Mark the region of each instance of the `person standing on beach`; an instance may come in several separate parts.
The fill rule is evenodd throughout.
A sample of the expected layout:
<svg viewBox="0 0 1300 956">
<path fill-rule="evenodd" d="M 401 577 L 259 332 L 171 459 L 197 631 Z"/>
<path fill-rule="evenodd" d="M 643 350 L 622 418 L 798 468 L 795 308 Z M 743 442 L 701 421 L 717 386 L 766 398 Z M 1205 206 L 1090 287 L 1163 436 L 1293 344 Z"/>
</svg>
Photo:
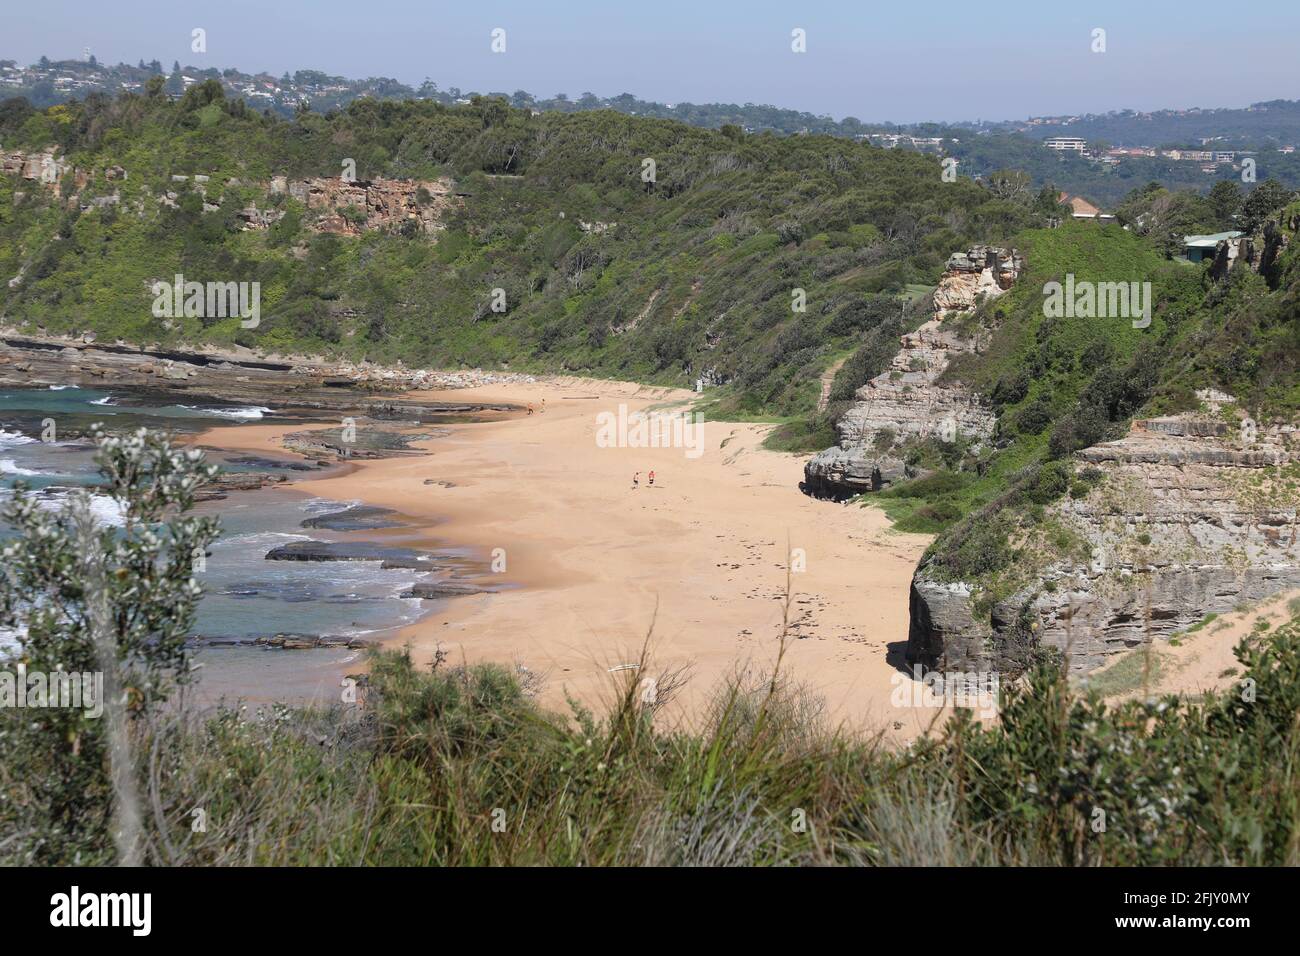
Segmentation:
<svg viewBox="0 0 1300 956">
<path fill-rule="evenodd" d="M 648 485 L 652 487 L 654 485 L 655 475 L 654 470 L 650 470 L 648 477 Z"/>
<path fill-rule="evenodd" d="M 634 489 L 639 488 L 639 472 L 634 472 L 632 485 Z"/>
</svg>

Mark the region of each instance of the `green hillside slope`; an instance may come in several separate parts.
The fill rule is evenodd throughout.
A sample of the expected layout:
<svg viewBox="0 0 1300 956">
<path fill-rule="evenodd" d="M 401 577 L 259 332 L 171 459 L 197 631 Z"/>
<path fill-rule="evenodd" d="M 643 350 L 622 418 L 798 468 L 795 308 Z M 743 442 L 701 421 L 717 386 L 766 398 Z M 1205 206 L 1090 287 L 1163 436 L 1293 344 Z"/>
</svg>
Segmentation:
<svg viewBox="0 0 1300 956">
<path fill-rule="evenodd" d="M 12 289 L 0 284 L 0 309 L 6 320 L 60 331 L 89 329 L 134 341 L 239 343 L 269 351 L 332 354 L 437 366 L 473 365 L 581 372 L 688 386 L 705 373 L 730 386 L 723 394 L 730 409 L 794 415 L 814 406 L 820 373 L 889 310 L 863 307 L 871 298 L 913 295 L 917 286 L 933 283 L 952 248 L 998 237 L 1033 223 L 1028 209 L 998 199 L 971 180 L 943 183 L 937 159 L 825 137 L 749 136 L 606 112 L 533 115 L 494 99 L 454 108 L 432 103 L 358 101 L 342 112 L 284 120 L 257 114 L 205 83 L 174 104 L 161 95 L 91 98 L 38 112 L 10 100 L 0 112 L 0 136 L 9 150 L 59 146 L 59 157 L 90 177 L 63 176 L 56 193 L 15 177 L 0 178 L 0 272 L 24 278 Z M 311 213 L 290 197 L 266 195 L 270 177 L 336 176 L 350 158 L 360 178 L 452 179 L 459 197 L 434 238 L 377 232 L 344 238 L 311 231 Z M 149 282 L 178 272 L 193 280 L 261 282 L 263 319 L 257 330 L 241 329 L 237 320 L 180 320 L 169 329 L 150 313 Z M 287 214 L 267 231 L 246 231 L 237 212 L 249 203 Z M 206 198 L 175 176 L 207 175 Z M 488 308 L 497 288 L 505 290 L 505 313 Z M 92 200 L 115 193 L 121 201 L 99 209 Z M 794 310 L 796 288 L 805 290 L 805 311 Z M 654 182 L 643 181 L 646 159 L 654 159 Z M 169 190 L 176 194 L 175 209 L 158 199 Z"/>
</svg>

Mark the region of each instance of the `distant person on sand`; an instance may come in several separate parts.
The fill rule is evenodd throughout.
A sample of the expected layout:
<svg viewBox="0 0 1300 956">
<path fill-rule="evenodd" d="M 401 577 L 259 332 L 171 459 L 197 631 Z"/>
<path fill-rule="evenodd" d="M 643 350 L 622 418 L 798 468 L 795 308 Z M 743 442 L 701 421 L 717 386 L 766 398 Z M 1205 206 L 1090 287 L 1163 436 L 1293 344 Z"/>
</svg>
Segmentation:
<svg viewBox="0 0 1300 956">
<path fill-rule="evenodd" d="M 655 479 L 655 474 L 653 470 L 648 473 L 648 485 L 653 487 Z"/>
<path fill-rule="evenodd" d="M 532 403 L 527 403 L 527 413 L 530 417 L 534 412 L 534 408 Z"/>
<path fill-rule="evenodd" d="M 639 472 L 634 472 L 633 479 L 633 488 L 635 489 L 639 487 Z"/>
</svg>

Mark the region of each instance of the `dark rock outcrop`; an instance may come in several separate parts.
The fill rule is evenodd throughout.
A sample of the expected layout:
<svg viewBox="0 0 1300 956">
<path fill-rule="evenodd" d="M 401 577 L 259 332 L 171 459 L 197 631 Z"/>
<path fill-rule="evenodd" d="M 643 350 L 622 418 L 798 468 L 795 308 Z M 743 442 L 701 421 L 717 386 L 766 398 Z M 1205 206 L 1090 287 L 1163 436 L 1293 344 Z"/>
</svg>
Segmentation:
<svg viewBox="0 0 1300 956">
<path fill-rule="evenodd" d="M 301 527 L 309 529 L 322 529 L 338 531 L 372 530 L 383 528 L 399 527 L 404 523 L 396 517 L 396 512 L 388 508 L 365 505 L 354 505 L 340 511 L 327 513 L 304 519 L 301 523 Z"/>
<path fill-rule="evenodd" d="M 252 638 L 217 637 L 199 635 L 190 638 L 188 642 L 192 647 L 259 647 L 271 649 L 292 650 L 327 648 L 345 648 L 358 649 L 376 646 L 376 642 L 364 638 L 291 633 L 278 633 L 274 635 Z"/>
<path fill-rule="evenodd" d="M 380 561 L 383 568 L 402 568 L 418 570 L 429 570 L 433 565 L 433 555 L 414 549 L 388 546 L 366 541 L 344 541 L 336 542 L 314 541 L 297 541 L 273 548 L 264 556 L 267 560 L 326 562 L 331 561 Z"/>
<path fill-rule="evenodd" d="M 486 593 L 493 593 L 493 589 L 481 586 L 468 582 L 450 579 L 425 582 L 419 582 L 413 585 L 411 589 L 401 595 L 406 598 L 437 599 Z"/>
<path fill-rule="evenodd" d="M 259 472 L 220 472 L 206 485 L 195 494 L 196 501 L 223 500 L 233 491 L 245 491 L 256 490 L 286 481 L 285 476 Z"/>
<path fill-rule="evenodd" d="M 412 442 L 425 440 L 445 433 L 445 431 L 417 434 L 380 428 L 371 424 L 364 427 L 356 422 L 348 431 L 341 427 L 288 433 L 284 436 L 283 443 L 286 448 L 310 458 L 374 459 L 428 454 L 420 450 L 409 447 Z"/>
<path fill-rule="evenodd" d="M 896 482 L 913 476 L 904 461 L 887 455 L 874 455 L 858 445 L 850 448 L 833 447 L 816 454 L 805 466 L 805 479 L 803 490 L 814 497 L 839 499 L 867 492 L 876 492 Z"/>
<path fill-rule="evenodd" d="M 225 460 L 230 463 L 256 467 L 264 469 L 271 468 L 305 472 L 312 472 L 320 470 L 321 462 L 305 462 L 294 460 L 272 458 L 256 455 L 240 455 L 238 456 L 227 456 Z"/>
</svg>

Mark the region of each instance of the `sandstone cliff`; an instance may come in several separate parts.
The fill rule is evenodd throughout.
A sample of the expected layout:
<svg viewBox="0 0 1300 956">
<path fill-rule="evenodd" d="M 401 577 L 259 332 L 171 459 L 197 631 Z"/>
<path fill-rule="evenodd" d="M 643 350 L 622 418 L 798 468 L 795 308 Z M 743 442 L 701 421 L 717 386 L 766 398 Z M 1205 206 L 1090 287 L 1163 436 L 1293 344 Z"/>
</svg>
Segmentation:
<svg viewBox="0 0 1300 956">
<path fill-rule="evenodd" d="M 1125 438 L 1079 451 L 1078 468 L 1095 469 L 1090 491 L 1083 497 L 1066 497 L 1047 508 L 1046 519 L 1055 547 L 1028 535 L 1016 536 L 1016 566 L 979 583 L 941 580 L 931 562 L 924 562 L 913 579 L 907 660 L 940 669 L 1015 670 L 1029 646 L 1056 647 L 1074 672 L 1092 670 L 1112 654 L 1188 628 L 1210 614 L 1221 614 L 1300 585 L 1300 427 L 1277 425 L 1264 429 L 1234 413 L 1228 396 L 1204 390 L 1200 413 L 1136 421 Z"/>
<path fill-rule="evenodd" d="M 61 178 L 73 168 L 58 158 L 56 148 L 52 147 L 43 151 L 27 153 L 22 151 L 11 151 L 0 155 L 0 172 L 7 176 L 14 177 L 52 187 L 57 185 Z"/>
<path fill-rule="evenodd" d="M 366 231 L 400 229 L 413 226 L 419 233 L 430 234 L 442 229 L 442 215 L 456 202 L 451 181 L 445 178 L 435 181 L 394 180 L 350 181 L 334 178 L 317 178 L 289 181 L 284 177 L 274 177 L 270 185 L 271 194 L 287 194 L 319 215 L 308 221 L 315 231 L 357 236 Z"/>
<path fill-rule="evenodd" d="M 1083 448 L 1065 467 L 1070 489 L 1043 507 L 1011 502 L 1014 490 L 948 532 L 917 570 L 912 583 L 907 661 L 939 669 L 1017 671 L 1037 648 L 1059 650 L 1073 672 L 1089 672 L 1115 653 L 1188 629 L 1209 616 L 1256 603 L 1300 585 L 1300 426 L 1293 416 L 1258 425 L 1232 396 L 1206 387 L 1196 393 L 1199 409 L 1182 414 L 1134 420 L 1124 438 Z M 1300 218 L 1293 208 L 1249 235 L 1219 243 L 1209 276 L 1218 281 L 1242 267 L 1261 274 L 1272 288 L 1280 288 Z"/>
<path fill-rule="evenodd" d="M 431 235 L 443 229 L 443 216 L 459 201 L 450 178 L 424 181 L 377 178 L 369 181 L 319 177 L 291 180 L 284 176 L 273 177 L 269 183 L 246 183 L 231 178 L 222 187 L 203 174 L 173 174 L 167 188 L 157 195 L 142 186 L 137 199 L 175 207 L 183 189 L 191 189 L 203 197 L 205 212 L 220 211 L 240 187 L 251 186 L 266 197 L 287 196 L 305 205 L 308 214 L 304 223 L 311 231 L 355 236 L 370 231 L 404 231 L 410 234 Z M 0 174 L 28 182 L 60 196 L 69 209 L 121 204 L 120 184 L 128 179 L 128 172 L 117 165 L 95 172 L 78 168 L 59 157 L 56 146 L 37 152 L 11 151 L 0 155 Z M 245 229 L 265 229 L 284 216 L 283 210 L 255 203 L 242 205 L 238 212 Z M 134 207 L 142 214 L 147 204 L 138 200 Z M 88 186 L 94 186 L 99 195 L 86 195 Z M 62 184 L 71 176 L 70 192 Z M 112 193 L 105 191 L 112 182 Z"/>
<path fill-rule="evenodd" d="M 955 355 L 979 348 L 986 337 L 983 329 L 959 327 L 959 318 L 972 312 L 981 301 L 998 297 L 1013 285 L 1024 267 L 1024 259 L 1013 249 L 978 246 L 952 256 L 934 294 L 934 317 L 912 333 L 902 336 L 899 350 L 888 369 L 856 390 L 856 404 L 837 422 L 839 445 L 817 454 L 805 465 L 805 489 L 816 496 L 841 497 L 876 490 L 908 475 L 900 458 L 878 451 L 876 442 L 886 433 L 898 441 L 935 435 L 949 442 L 961 435 L 981 443 L 991 435 L 997 418 L 977 394 L 960 385 L 938 382 Z"/>
<path fill-rule="evenodd" d="M 1215 257 L 1211 266 L 1211 275 L 1216 280 L 1223 280 L 1234 268 L 1245 267 L 1264 276 L 1271 284 L 1275 283 L 1278 262 L 1296 230 L 1300 228 L 1300 214 L 1292 214 L 1283 221 L 1271 220 L 1266 222 L 1253 234 L 1220 241 L 1216 247 Z"/>
</svg>

